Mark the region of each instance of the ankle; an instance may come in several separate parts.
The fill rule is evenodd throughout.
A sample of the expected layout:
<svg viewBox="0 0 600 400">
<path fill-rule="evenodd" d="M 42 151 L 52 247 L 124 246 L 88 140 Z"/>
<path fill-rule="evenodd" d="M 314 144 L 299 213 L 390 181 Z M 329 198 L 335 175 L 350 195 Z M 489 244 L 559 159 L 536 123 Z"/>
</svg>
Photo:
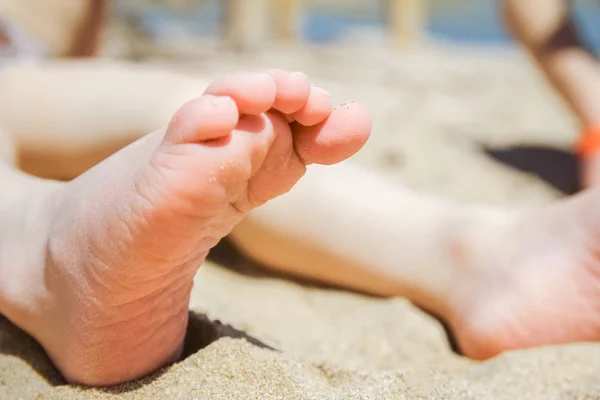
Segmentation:
<svg viewBox="0 0 600 400">
<path fill-rule="evenodd" d="M 452 235 L 452 241 L 453 247 L 451 256 L 452 260 L 459 268 L 466 269 L 476 269 L 484 261 L 489 260 L 494 253 L 493 249 L 497 248 L 500 240 L 504 240 L 507 228 L 513 226 L 516 219 L 516 214 L 503 210 L 492 207 L 477 205 L 463 208 Z"/>
<path fill-rule="evenodd" d="M 510 242 L 511 238 L 510 234 L 519 219 L 517 213 L 489 206 L 470 206 L 464 207 L 457 213 L 458 217 L 452 224 L 448 238 L 448 258 L 453 272 L 452 279 L 449 283 L 448 290 L 445 294 L 446 313 L 451 316 L 456 304 L 461 302 L 465 296 L 480 285 L 479 278 L 489 269 L 503 263 L 500 258 L 511 252 L 512 246 Z"/>
</svg>

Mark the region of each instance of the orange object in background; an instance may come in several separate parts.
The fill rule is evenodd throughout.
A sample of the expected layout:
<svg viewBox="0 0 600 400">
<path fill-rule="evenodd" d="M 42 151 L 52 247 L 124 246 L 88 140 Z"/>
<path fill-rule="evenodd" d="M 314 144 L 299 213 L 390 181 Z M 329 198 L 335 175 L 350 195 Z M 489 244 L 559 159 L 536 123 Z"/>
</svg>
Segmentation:
<svg viewBox="0 0 600 400">
<path fill-rule="evenodd" d="M 582 157 L 586 157 L 600 153 L 600 127 L 592 127 L 584 130 L 581 135 L 577 144 L 577 150 L 578 154 Z"/>
</svg>

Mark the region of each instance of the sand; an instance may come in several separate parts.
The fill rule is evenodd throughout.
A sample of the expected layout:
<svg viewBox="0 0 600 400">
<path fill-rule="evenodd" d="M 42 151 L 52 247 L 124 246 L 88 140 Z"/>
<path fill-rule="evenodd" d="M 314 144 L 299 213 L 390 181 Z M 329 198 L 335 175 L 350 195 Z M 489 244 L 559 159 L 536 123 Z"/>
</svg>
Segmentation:
<svg viewBox="0 0 600 400">
<path fill-rule="evenodd" d="M 198 273 L 190 307 L 193 315 L 188 337 L 188 358 L 142 381 L 107 390 L 74 388 L 63 384 L 36 343 L 5 320 L 0 319 L 0 399 L 455 399 L 600 399 L 600 344 L 576 344 L 511 352 L 485 362 L 473 362 L 454 354 L 441 324 L 403 299 L 377 299 L 354 293 L 291 282 L 261 271 L 239 257 L 231 256 L 205 264 Z M 208 79 L 234 69 L 274 65 L 306 71 L 340 101 L 352 99 L 364 101 L 374 114 L 374 133 L 368 146 L 356 158 L 356 162 L 382 171 L 407 186 L 462 202 L 482 202 L 510 207 L 538 207 L 562 196 L 534 176 L 514 171 L 489 159 L 480 151 L 480 145 L 542 144 L 558 148 L 570 148 L 577 127 L 571 115 L 545 86 L 525 56 L 516 50 L 461 48 L 432 43 L 421 50 L 399 55 L 369 41 L 348 46 L 302 49 L 270 49 L 262 54 L 243 57 L 223 53 L 216 58 L 212 46 L 196 47 L 196 59 L 171 66 Z M 157 51 L 149 62 L 166 64 Z M 243 339 L 242 331 L 254 339 Z M 219 253 L 227 254 L 227 248 L 220 248 Z"/>
</svg>

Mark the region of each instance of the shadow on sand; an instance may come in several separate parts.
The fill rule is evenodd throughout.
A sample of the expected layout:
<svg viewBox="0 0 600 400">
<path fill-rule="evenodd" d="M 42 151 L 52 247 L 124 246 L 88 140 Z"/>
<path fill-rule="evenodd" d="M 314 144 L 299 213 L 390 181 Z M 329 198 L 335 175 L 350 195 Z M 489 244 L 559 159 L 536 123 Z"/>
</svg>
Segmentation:
<svg viewBox="0 0 600 400">
<path fill-rule="evenodd" d="M 580 165 L 577 156 L 570 152 L 553 148 L 538 146 L 519 146 L 500 148 L 493 148 L 483 146 L 482 151 L 497 162 L 520 171 L 535 175 L 545 182 L 559 191 L 566 195 L 571 195 L 580 191 L 582 186 L 580 180 Z"/>
</svg>

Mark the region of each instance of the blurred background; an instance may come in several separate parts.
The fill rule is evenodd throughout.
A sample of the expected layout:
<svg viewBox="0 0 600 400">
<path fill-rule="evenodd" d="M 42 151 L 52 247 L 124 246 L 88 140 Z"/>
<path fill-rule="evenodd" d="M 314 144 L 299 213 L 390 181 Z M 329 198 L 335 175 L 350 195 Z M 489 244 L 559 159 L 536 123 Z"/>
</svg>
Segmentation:
<svg viewBox="0 0 600 400">
<path fill-rule="evenodd" d="M 389 25 L 395 11 L 402 19 L 402 14 L 418 14 L 407 17 L 415 32 L 409 33 L 408 41 L 424 40 L 450 41 L 454 43 L 496 46 L 510 44 L 511 40 L 502 24 L 496 0 L 322 0 L 306 0 L 302 1 L 272 0 L 271 3 L 287 3 L 292 7 L 297 7 L 297 37 L 310 43 L 327 43 L 346 40 L 356 40 L 360 35 L 383 40 L 394 34 L 393 29 L 403 29 Z M 226 1 L 220 0 L 114 0 L 113 21 L 114 25 L 128 26 L 149 41 L 162 43 L 188 37 L 202 37 L 219 36 L 222 32 L 222 22 L 225 17 Z M 600 15 L 600 3 L 596 0 L 578 0 L 574 2 L 577 18 L 584 26 L 586 37 L 596 48 L 600 48 L 600 26 L 597 22 Z M 251 8 L 268 7 L 268 1 L 257 0 L 248 2 Z M 271 27 L 284 17 L 275 15 L 271 19 Z"/>
</svg>

